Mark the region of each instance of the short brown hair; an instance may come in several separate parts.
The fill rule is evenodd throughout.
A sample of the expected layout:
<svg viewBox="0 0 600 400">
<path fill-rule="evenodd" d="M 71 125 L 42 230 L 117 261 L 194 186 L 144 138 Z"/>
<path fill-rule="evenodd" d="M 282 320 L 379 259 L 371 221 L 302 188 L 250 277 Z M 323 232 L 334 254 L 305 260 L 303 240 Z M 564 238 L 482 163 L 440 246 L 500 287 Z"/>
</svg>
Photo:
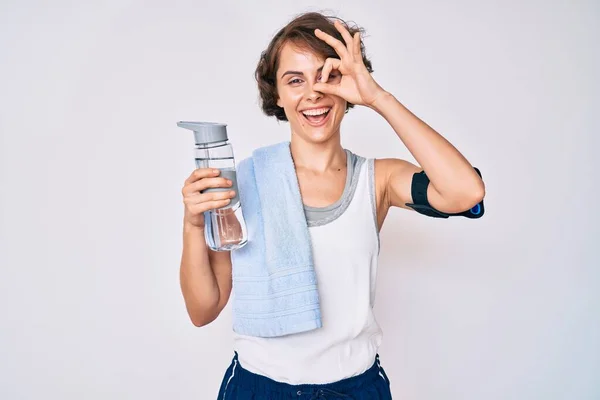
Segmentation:
<svg viewBox="0 0 600 400">
<path fill-rule="evenodd" d="M 309 12 L 297 16 L 277 33 L 272 39 L 267 48 L 262 53 L 255 72 L 255 77 L 257 81 L 260 97 L 260 104 L 264 113 L 269 116 L 274 116 L 281 121 L 288 121 L 283 108 L 277 105 L 278 98 L 276 72 L 279 65 L 279 58 L 281 50 L 286 43 L 290 42 L 303 49 L 311 51 L 323 58 L 340 58 L 334 49 L 329 45 L 315 36 L 314 31 L 318 29 L 345 43 L 344 39 L 333 23 L 335 19 L 339 20 L 346 28 L 353 37 L 356 32 L 364 33 L 364 29 L 355 25 L 351 26 L 339 17 L 329 16 L 316 12 Z M 373 72 L 371 61 L 366 57 L 364 44 L 361 39 L 361 53 L 365 66 L 369 72 Z M 355 105 L 347 103 L 346 111 Z"/>
</svg>

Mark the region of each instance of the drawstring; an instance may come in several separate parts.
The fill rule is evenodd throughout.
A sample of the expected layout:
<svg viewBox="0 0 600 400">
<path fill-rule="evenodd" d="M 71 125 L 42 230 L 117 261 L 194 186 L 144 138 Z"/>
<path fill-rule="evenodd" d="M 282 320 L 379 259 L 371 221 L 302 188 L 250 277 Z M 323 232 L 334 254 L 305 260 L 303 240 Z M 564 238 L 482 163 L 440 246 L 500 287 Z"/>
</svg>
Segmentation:
<svg viewBox="0 0 600 400">
<path fill-rule="evenodd" d="M 351 398 L 351 397 L 345 394 L 334 391 L 330 389 L 323 388 L 318 390 L 317 391 L 314 395 L 313 399 L 318 400 L 318 399 L 322 399 L 327 400 L 329 397 L 330 399 L 329 395 L 333 396 L 333 398 Z M 327 394 L 328 396 L 324 396 Z"/>
<path fill-rule="evenodd" d="M 341 393 L 335 391 L 327 388 L 320 389 L 316 389 L 311 392 L 306 392 L 298 391 L 297 394 L 299 395 L 312 393 L 313 396 L 309 400 L 327 400 L 333 398 L 344 398 L 351 399 L 352 397 L 348 395 Z"/>
<path fill-rule="evenodd" d="M 307 392 L 299 391 L 297 393 L 298 397 L 304 394 L 312 394 L 311 400 L 327 400 L 331 399 L 338 398 L 352 399 L 352 396 L 337 392 L 333 390 L 325 388 L 317 389 L 311 391 L 305 391 Z M 376 363 L 379 371 L 379 375 L 382 377 L 387 384 L 390 384 L 389 378 L 381 366 L 380 359 L 378 354 L 376 354 Z"/>
<path fill-rule="evenodd" d="M 390 382 L 384 370 L 381 366 L 380 361 L 378 353 L 376 356 L 376 360 L 379 370 L 380 375 L 383 377 L 386 383 L 390 384 Z"/>
</svg>

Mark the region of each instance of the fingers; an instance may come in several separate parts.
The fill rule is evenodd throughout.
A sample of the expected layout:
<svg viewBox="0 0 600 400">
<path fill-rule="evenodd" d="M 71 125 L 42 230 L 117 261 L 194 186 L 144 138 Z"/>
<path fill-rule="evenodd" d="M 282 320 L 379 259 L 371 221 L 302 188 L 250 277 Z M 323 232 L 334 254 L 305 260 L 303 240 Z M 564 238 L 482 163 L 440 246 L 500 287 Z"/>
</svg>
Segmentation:
<svg viewBox="0 0 600 400">
<path fill-rule="evenodd" d="M 223 177 L 219 177 L 220 172 L 218 169 L 202 168 L 198 168 L 187 178 L 182 189 L 183 199 L 185 206 L 185 219 L 192 224 L 198 226 L 202 226 L 205 222 L 203 213 L 210 210 L 221 209 L 227 206 L 231 203 L 231 199 L 236 196 L 236 192 L 232 190 L 227 190 L 213 191 L 201 193 L 201 192 L 211 188 L 229 188 L 233 185 L 231 181 Z"/>
<path fill-rule="evenodd" d="M 341 85 L 337 84 L 315 83 L 313 86 L 314 90 L 325 94 L 330 94 L 342 97 L 339 92 L 340 88 L 340 86 Z"/>
<path fill-rule="evenodd" d="M 186 185 L 207 177 L 213 177 L 217 176 L 221 173 L 218 169 L 204 168 L 199 168 L 194 170 L 190 176 L 184 181 Z"/>
<path fill-rule="evenodd" d="M 354 44 L 353 42 L 354 52 L 353 50 L 355 60 L 362 60 L 361 47 L 361 43 L 360 32 L 356 32 L 354 35 Z"/>
<path fill-rule="evenodd" d="M 194 215 L 198 213 L 225 206 L 236 196 L 236 192 L 232 190 L 228 191 L 224 191 L 204 193 L 194 192 L 184 196 L 183 201 L 187 208 Z"/>
<path fill-rule="evenodd" d="M 203 203 L 208 203 L 229 200 L 235 197 L 236 193 L 232 190 L 228 191 L 216 192 L 205 193 L 194 196 L 189 199 L 189 204 L 192 205 Z"/>
<path fill-rule="evenodd" d="M 342 42 L 326 33 L 316 28 L 315 34 L 318 38 L 324 41 L 332 47 L 341 58 L 349 56 L 348 50 L 347 49 Z"/>
<path fill-rule="evenodd" d="M 341 64 L 341 60 L 332 58 L 328 58 L 325 62 L 322 70 L 320 82 L 325 83 L 327 83 L 329 79 L 329 76 L 332 70 L 339 70 Z"/>
<path fill-rule="evenodd" d="M 314 84 L 314 90 L 324 93 L 329 94 L 338 95 L 339 89 L 339 81 L 335 84 L 328 83 L 330 78 L 331 73 L 334 69 L 341 77 L 341 73 L 340 69 L 341 65 L 341 60 L 333 58 L 328 58 L 325 62 L 322 70 L 321 77 L 320 81 Z"/>
<path fill-rule="evenodd" d="M 334 20 L 334 25 L 336 28 L 341 34 L 346 43 L 347 48 L 350 53 L 353 48 L 353 43 L 354 41 L 352 37 L 346 28 L 337 20 Z"/>
<path fill-rule="evenodd" d="M 195 192 L 200 192 L 210 188 L 227 188 L 232 186 L 232 182 L 226 178 L 218 177 L 213 178 L 204 178 L 186 185 L 182 191 L 183 195 L 191 194 Z"/>
<path fill-rule="evenodd" d="M 193 204 L 188 204 L 187 207 L 192 215 L 196 215 L 212 210 L 221 208 L 227 206 L 232 200 L 228 198 L 226 199 L 216 200 L 201 202 Z"/>
<path fill-rule="evenodd" d="M 360 32 L 356 32 L 353 37 L 341 22 L 335 19 L 334 25 L 340 33 L 345 41 L 345 45 L 341 41 L 326 33 L 318 29 L 315 30 L 315 35 L 333 47 L 334 49 L 341 58 L 348 56 L 351 58 L 360 60 L 362 58 L 360 48 Z"/>
<path fill-rule="evenodd" d="M 217 177 L 220 173 L 219 169 L 199 168 L 192 172 L 192 174 L 187 178 L 181 191 L 183 196 L 186 197 L 198 195 L 203 191 L 210 188 L 228 188 L 232 186 L 232 181 L 223 177 Z"/>
</svg>

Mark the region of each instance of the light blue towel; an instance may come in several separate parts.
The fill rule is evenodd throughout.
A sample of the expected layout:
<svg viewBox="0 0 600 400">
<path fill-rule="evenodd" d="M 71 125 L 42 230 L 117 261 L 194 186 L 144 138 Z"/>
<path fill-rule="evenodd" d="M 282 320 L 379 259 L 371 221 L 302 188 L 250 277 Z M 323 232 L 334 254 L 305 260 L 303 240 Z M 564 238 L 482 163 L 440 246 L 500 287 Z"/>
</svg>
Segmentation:
<svg viewBox="0 0 600 400">
<path fill-rule="evenodd" d="M 233 328 L 235 332 L 246 335 L 264 337 L 275 337 L 312 330 L 322 326 L 318 292 L 310 238 L 294 164 L 291 155 L 289 141 L 256 149 L 251 156 L 239 163 L 237 170 L 238 187 L 249 238 L 245 247 L 231 252 L 233 267 Z"/>
</svg>

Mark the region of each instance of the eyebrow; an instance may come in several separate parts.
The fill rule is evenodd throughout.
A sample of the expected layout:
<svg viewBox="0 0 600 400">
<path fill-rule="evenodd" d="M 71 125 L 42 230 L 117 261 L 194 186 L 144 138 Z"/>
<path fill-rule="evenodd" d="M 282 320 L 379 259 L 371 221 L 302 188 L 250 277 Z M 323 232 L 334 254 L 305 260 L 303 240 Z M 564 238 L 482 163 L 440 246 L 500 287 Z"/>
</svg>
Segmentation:
<svg viewBox="0 0 600 400">
<path fill-rule="evenodd" d="M 304 76 L 303 72 L 299 71 L 293 71 L 289 70 L 291 71 L 287 71 L 282 74 L 280 79 L 282 79 L 287 75 L 300 75 Z M 322 66 L 317 69 L 317 73 L 321 72 L 324 66 Z"/>
</svg>

